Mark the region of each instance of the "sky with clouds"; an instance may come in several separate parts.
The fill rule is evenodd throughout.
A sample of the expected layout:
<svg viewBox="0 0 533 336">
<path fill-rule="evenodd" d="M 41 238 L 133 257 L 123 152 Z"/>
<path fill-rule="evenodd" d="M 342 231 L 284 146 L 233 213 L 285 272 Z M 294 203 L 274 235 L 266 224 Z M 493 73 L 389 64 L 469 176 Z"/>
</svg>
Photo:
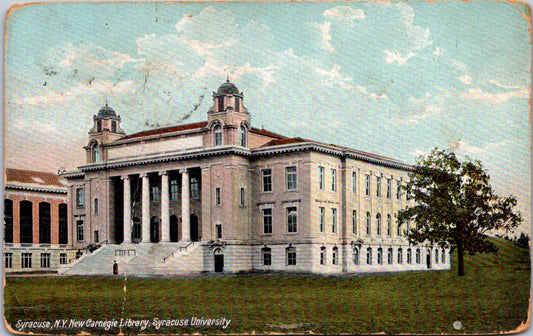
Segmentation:
<svg viewBox="0 0 533 336">
<path fill-rule="evenodd" d="M 346 146 L 414 163 L 417 156 L 435 148 L 452 148 L 460 154 L 481 160 L 490 173 L 495 188 L 503 195 L 513 194 L 519 198 L 519 207 L 528 226 L 530 221 L 530 74 L 531 56 L 529 7 L 519 3 L 482 1 L 408 2 L 331 2 L 218 3 L 49 3 L 29 5 L 12 10 L 6 26 L 5 166 L 52 171 L 61 167 L 71 170 L 84 163 L 84 147 L 93 116 L 107 101 L 122 118 L 122 126 L 128 134 L 153 127 L 205 120 L 212 93 L 228 76 L 245 95 L 245 104 L 252 115 L 252 125 L 290 136 L 297 136 Z"/>
</svg>

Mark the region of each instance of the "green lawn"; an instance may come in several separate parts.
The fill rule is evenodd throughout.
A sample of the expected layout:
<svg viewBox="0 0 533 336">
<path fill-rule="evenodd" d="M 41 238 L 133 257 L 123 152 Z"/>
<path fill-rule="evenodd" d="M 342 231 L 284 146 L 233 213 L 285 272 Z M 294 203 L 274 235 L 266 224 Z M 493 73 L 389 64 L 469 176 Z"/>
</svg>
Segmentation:
<svg viewBox="0 0 533 336">
<path fill-rule="evenodd" d="M 153 333 L 228 333 L 275 332 L 354 333 L 470 333 L 482 334 L 514 330 L 527 320 L 530 292 L 530 261 L 528 249 L 519 248 L 504 240 L 495 240 L 500 249 L 499 255 L 466 256 L 466 276 L 459 278 L 455 267 L 449 271 L 411 272 L 350 277 L 317 276 L 304 274 L 216 275 L 188 278 L 159 278 L 155 279 L 125 278 L 62 277 L 7 278 L 5 290 L 5 313 L 7 321 L 13 326 L 19 321 L 37 321 L 75 318 L 79 319 L 108 320 L 124 318 L 140 319 L 183 319 L 191 317 L 217 318 L 224 317 L 233 320 L 227 329 L 208 327 L 178 327 L 144 330 Z M 31 329 L 48 333 L 89 331 L 95 333 L 118 333 L 120 328 L 104 329 L 78 328 L 69 330 Z M 121 328 L 124 333 L 140 333 L 140 328 Z M 453 329 L 454 320 L 462 323 L 462 330 Z M 124 288 L 125 282 L 127 290 L 124 305 Z"/>
</svg>

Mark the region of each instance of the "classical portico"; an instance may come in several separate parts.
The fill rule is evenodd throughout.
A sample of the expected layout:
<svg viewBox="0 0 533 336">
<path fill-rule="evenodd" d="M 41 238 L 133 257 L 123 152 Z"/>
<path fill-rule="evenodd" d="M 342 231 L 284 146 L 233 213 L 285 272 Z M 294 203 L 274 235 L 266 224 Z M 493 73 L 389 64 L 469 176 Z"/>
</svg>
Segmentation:
<svg viewBox="0 0 533 336">
<path fill-rule="evenodd" d="M 123 201 L 121 205 L 123 209 L 122 214 L 124 243 L 137 242 L 141 243 L 174 242 L 191 242 L 191 187 L 190 168 L 182 168 L 180 169 L 122 175 L 117 182 L 122 184 Z M 200 200 L 199 184 L 200 180 L 197 173 L 193 178 L 195 196 L 196 200 Z M 177 232 L 177 228 L 170 225 L 177 226 L 181 218 L 181 236 L 178 241 L 175 233 L 171 238 L 171 232 Z M 140 207 L 137 201 L 139 197 L 138 191 L 140 191 Z M 197 218 L 198 214 L 192 214 Z M 181 188 L 177 189 L 179 184 Z M 157 229 L 153 230 L 155 225 Z"/>
</svg>

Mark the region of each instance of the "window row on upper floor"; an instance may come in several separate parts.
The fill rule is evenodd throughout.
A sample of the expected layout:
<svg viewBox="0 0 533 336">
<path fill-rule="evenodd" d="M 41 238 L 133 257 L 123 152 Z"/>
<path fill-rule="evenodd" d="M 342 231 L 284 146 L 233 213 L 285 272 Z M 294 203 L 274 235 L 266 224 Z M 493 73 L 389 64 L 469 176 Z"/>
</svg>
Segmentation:
<svg viewBox="0 0 533 336">
<path fill-rule="evenodd" d="M 36 211 L 34 211 L 33 202 L 26 200 L 20 201 L 19 206 L 19 211 L 18 215 L 19 223 L 14 223 L 13 201 L 10 199 L 4 199 L 4 239 L 5 243 L 14 243 L 14 225 L 19 225 L 19 242 L 23 244 L 31 244 L 35 243 L 44 244 L 51 244 L 52 238 L 52 222 L 58 222 L 58 244 L 68 244 L 68 217 L 67 204 L 63 203 L 57 205 L 57 218 L 52 218 L 52 207 L 50 203 L 46 202 L 39 202 Z M 34 242 L 33 231 L 33 227 L 34 213 L 38 215 L 38 241 Z"/>
</svg>

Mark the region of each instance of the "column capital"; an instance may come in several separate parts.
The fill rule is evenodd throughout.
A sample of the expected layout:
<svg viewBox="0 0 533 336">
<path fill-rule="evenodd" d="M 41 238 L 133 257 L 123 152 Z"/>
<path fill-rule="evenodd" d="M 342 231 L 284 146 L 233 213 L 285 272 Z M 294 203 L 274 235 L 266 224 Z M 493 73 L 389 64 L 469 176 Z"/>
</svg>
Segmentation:
<svg viewBox="0 0 533 336">
<path fill-rule="evenodd" d="M 188 173 L 188 168 L 182 168 L 184 169 L 179 169 L 179 173 L 184 174 L 184 173 Z"/>
<path fill-rule="evenodd" d="M 130 178 L 130 176 L 129 175 L 126 175 L 119 177 L 123 180 L 129 180 Z"/>
<path fill-rule="evenodd" d="M 164 170 L 166 171 L 159 171 L 159 175 L 161 176 L 166 175 L 168 175 L 168 171 Z"/>
<path fill-rule="evenodd" d="M 143 178 L 148 177 L 148 173 L 143 173 L 139 174 L 140 178 Z"/>
</svg>

